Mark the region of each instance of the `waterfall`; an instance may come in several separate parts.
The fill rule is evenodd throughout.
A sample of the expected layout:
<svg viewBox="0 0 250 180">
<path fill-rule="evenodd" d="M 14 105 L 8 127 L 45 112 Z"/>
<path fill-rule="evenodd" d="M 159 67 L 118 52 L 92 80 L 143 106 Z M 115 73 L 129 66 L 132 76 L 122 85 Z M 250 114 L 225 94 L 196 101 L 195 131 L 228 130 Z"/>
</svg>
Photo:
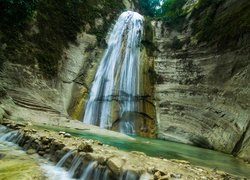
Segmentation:
<svg viewBox="0 0 250 180">
<path fill-rule="evenodd" d="M 58 167 L 62 167 L 64 163 L 73 153 L 72 149 L 71 151 L 67 152 L 56 165 Z"/>
<path fill-rule="evenodd" d="M 82 161 L 82 158 L 79 156 L 75 156 L 73 160 L 70 168 L 69 171 L 70 176 L 73 177 L 77 169 L 80 165 Z"/>
<path fill-rule="evenodd" d="M 97 166 L 97 162 L 95 161 L 91 162 L 90 162 L 84 170 L 80 178 L 80 180 L 84 180 L 91 179 L 91 176 Z"/>
<path fill-rule="evenodd" d="M 85 114 L 83 119 L 84 123 L 96 125 L 102 128 L 111 129 L 115 123 L 118 131 L 125 133 L 134 134 L 134 122 L 130 114 L 133 112 L 137 111 L 138 105 L 136 99 L 140 94 L 141 89 L 140 86 L 141 82 L 140 79 L 140 43 L 143 32 L 143 17 L 138 13 L 130 11 L 126 11 L 120 15 L 110 35 L 107 48 L 102 58 L 93 82 L 88 101 L 86 102 Z"/>
<path fill-rule="evenodd" d="M 126 171 L 120 174 L 122 175 L 120 176 L 119 180 L 136 180 L 140 178 L 140 179 L 144 178 L 143 176 L 142 178 L 138 177 L 139 176 L 135 173 L 130 171 Z"/>
</svg>

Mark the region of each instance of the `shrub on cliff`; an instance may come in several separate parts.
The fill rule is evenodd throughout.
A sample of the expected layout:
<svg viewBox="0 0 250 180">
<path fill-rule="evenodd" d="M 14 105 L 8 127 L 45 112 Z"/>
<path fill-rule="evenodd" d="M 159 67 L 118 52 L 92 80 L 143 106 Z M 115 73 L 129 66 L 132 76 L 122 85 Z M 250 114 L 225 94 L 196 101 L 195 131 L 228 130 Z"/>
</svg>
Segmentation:
<svg viewBox="0 0 250 180">
<path fill-rule="evenodd" d="M 196 20 L 194 22 L 192 25 L 193 33 L 201 43 L 201 41 L 206 41 L 212 44 L 217 43 L 218 47 L 222 48 L 231 47 L 236 47 L 237 41 L 241 39 L 245 34 L 249 34 L 250 14 L 249 8 L 250 6 L 250 0 L 244 0 L 237 2 L 231 2 L 230 6 L 226 5 L 227 0 L 200 0 L 196 7 L 194 9 L 192 13 L 192 18 Z M 225 6 L 222 12 L 221 7 Z"/>
<path fill-rule="evenodd" d="M 186 2 L 188 0 L 167 0 L 163 3 L 162 7 L 162 11 L 164 16 L 167 17 L 172 18 L 176 18 L 183 15 L 184 14 L 186 13 L 182 10 L 182 8 Z"/>
<path fill-rule="evenodd" d="M 32 14 L 36 7 L 38 0 L 0 0 L 0 9 L 1 7 L 0 16 L 0 22 L 1 26 L 18 26 L 22 24 L 27 18 L 32 16 Z"/>
<path fill-rule="evenodd" d="M 186 12 L 182 9 L 185 4 L 187 0 L 165 0 L 162 6 L 162 17 L 164 22 L 170 26 L 175 27 L 175 29 L 178 29 L 180 25 L 183 21 L 186 15 Z"/>
</svg>

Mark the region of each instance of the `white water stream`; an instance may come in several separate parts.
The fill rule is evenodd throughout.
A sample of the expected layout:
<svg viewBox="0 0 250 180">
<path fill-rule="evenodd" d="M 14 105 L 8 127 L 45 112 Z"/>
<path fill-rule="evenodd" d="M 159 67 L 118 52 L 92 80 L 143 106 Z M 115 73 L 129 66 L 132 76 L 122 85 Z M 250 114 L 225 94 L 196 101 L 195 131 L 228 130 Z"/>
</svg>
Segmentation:
<svg viewBox="0 0 250 180">
<path fill-rule="evenodd" d="M 136 97 L 140 95 L 140 84 L 143 82 L 140 82 L 140 61 L 140 43 L 143 32 L 143 16 L 135 12 L 127 11 L 120 15 L 110 35 L 107 48 L 103 56 L 94 79 L 88 100 L 86 105 L 84 118 L 83 119 L 84 123 L 96 125 L 102 128 L 111 129 L 113 121 L 119 120 L 119 131 L 125 133 L 134 134 L 134 125 L 133 120 L 126 115 L 137 110 Z M 112 119 L 112 113 L 117 113 L 116 119 Z"/>
<path fill-rule="evenodd" d="M 16 167 L 17 166 L 22 166 L 23 159 L 27 161 L 33 162 L 35 164 L 37 161 L 40 166 L 43 173 L 46 176 L 48 180 L 72 180 L 72 178 L 71 174 L 61 167 L 58 167 L 48 161 L 37 156 L 29 156 L 23 151 L 21 147 L 20 148 L 17 144 L 20 139 L 20 135 L 19 137 L 18 131 L 11 131 L 7 128 L 3 126 L 0 125 L 0 154 L 1 155 L 2 152 L 4 156 L 5 155 L 6 151 L 10 157 L 13 153 L 13 161 L 11 158 L 10 160 L 15 162 Z M 13 173 L 10 169 L 9 174 Z M 1 170 L 0 172 L 0 180 L 1 178 Z M 14 168 L 13 164 L 11 167 Z M 0 156 L 0 160 L 1 160 L 1 156 Z M 17 162 L 21 161 L 20 162 L 20 163 Z M 5 167 L 8 168 L 8 166 Z M 7 178 L 8 180 L 8 175 Z"/>
<path fill-rule="evenodd" d="M 17 167 L 22 166 L 23 158 L 27 159 L 31 163 L 40 165 L 40 169 L 43 175 L 45 175 L 46 179 L 51 180 L 77 180 L 75 179 L 84 180 L 106 180 L 113 179 L 111 172 L 105 165 L 101 165 L 96 161 L 84 161 L 84 158 L 75 153 L 75 150 L 68 151 L 58 162 L 56 165 L 50 162 L 46 159 L 42 158 L 37 155 L 28 156 L 22 148 L 17 145 L 19 140 L 21 140 L 21 135 L 16 131 L 11 130 L 5 127 L 0 125 L 0 155 L 2 154 L 4 158 L 6 151 L 10 156 L 15 155 L 12 157 L 13 161 L 17 161 L 16 165 Z M 120 180 L 135 180 L 139 178 L 137 176 L 126 171 L 119 176 L 121 177 L 116 177 Z M 64 168 L 67 160 L 70 164 L 68 171 Z M 11 174 L 13 170 L 10 168 L 9 173 Z M 144 176 L 142 176 L 141 180 L 145 180 Z M 0 172 L 0 180 L 1 178 L 1 170 Z M 8 168 L 3 166 L 2 166 L 2 168 Z M 19 173 L 22 173 L 21 169 Z M 0 160 L 1 162 L 1 155 Z"/>
</svg>

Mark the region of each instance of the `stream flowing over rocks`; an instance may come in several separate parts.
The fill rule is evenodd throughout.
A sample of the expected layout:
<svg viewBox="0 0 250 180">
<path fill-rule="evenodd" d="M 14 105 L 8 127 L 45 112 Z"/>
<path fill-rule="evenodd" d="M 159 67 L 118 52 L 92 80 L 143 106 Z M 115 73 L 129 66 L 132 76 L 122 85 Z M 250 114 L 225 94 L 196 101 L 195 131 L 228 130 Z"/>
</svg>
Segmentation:
<svg viewBox="0 0 250 180">
<path fill-rule="evenodd" d="M 6 141 L 11 141 L 16 143 L 24 149 L 29 154 L 37 153 L 42 157 L 48 159 L 57 165 L 42 164 L 41 169 L 47 173 L 43 174 L 52 180 L 57 178 L 68 179 L 72 178 L 81 179 L 122 179 L 126 180 L 141 179 L 226 179 L 236 179 L 238 178 L 224 172 L 192 166 L 189 162 L 185 161 L 171 160 L 155 158 L 146 156 L 144 153 L 135 151 L 129 152 L 125 152 L 111 146 L 106 145 L 94 140 L 90 140 L 74 137 L 67 137 L 61 132 L 54 132 L 44 129 L 31 127 L 9 121 L 4 121 L 2 124 L 8 127 L 8 131 L 4 136 Z M 68 172 L 62 171 L 62 167 L 66 168 Z M 49 175 L 54 173 L 54 176 Z"/>
<path fill-rule="evenodd" d="M 49 179 L 54 180 L 56 179 L 71 180 L 69 173 L 62 168 L 58 168 L 47 160 L 38 156 L 38 154 L 35 154 L 35 150 L 30 149 L 26 152 L 16 144 L 21 140 L 20 135 L 17 130 L 13 130 L 5 127 L 5 126 L 0 125 L 0 165 L 0 179 L 14 180 L 18 178 L 20 180 L 33 179 L 40 180 Z"/>
</svg>

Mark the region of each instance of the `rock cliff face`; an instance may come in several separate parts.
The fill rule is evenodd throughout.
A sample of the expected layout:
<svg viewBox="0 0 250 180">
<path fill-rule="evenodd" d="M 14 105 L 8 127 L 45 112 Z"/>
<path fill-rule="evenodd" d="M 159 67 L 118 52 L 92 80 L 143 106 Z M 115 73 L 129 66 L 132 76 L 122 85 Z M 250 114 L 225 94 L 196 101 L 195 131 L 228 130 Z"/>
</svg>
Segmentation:
<svg viewBox="0 0 250 180">
<path fill-rule="evenodd" d="M 205 43 L 198 43 L 192 35 L 190 25 L 193 19 L 190 19 L 184 31 L 180 33 L 166 26 L 160 21 L 152 21 L 154 32 L 154 43 L 157 48 L 155 52 L 155 63 L 156 79 L 155 92 L 158 127 L 158 137 L 162 139 L 169 139 L 175 141 L 192 144 L 206 148 L 210 148 L 230 153 L 239 154 L 242 158 L 250 159 L 249 147 L 250 104 L 250 86 L 249 82 L 250 74 L 249 31 L 243 34 L 231 41 L 232 45 L 230 46 L 219 47 L 217 42 L 213 44 Z M 232 13 L 231 9 L 236 3 L 232 1 L 222 6 L 216 13 L 215 18 L 219 18 L 223 15 Z M 184 42 L 180 48 L 173 48 L 177 38 L 178 43 Z M 188 37 L 192 39 L 186 44 L 185 40 Z"/>
</svg>

